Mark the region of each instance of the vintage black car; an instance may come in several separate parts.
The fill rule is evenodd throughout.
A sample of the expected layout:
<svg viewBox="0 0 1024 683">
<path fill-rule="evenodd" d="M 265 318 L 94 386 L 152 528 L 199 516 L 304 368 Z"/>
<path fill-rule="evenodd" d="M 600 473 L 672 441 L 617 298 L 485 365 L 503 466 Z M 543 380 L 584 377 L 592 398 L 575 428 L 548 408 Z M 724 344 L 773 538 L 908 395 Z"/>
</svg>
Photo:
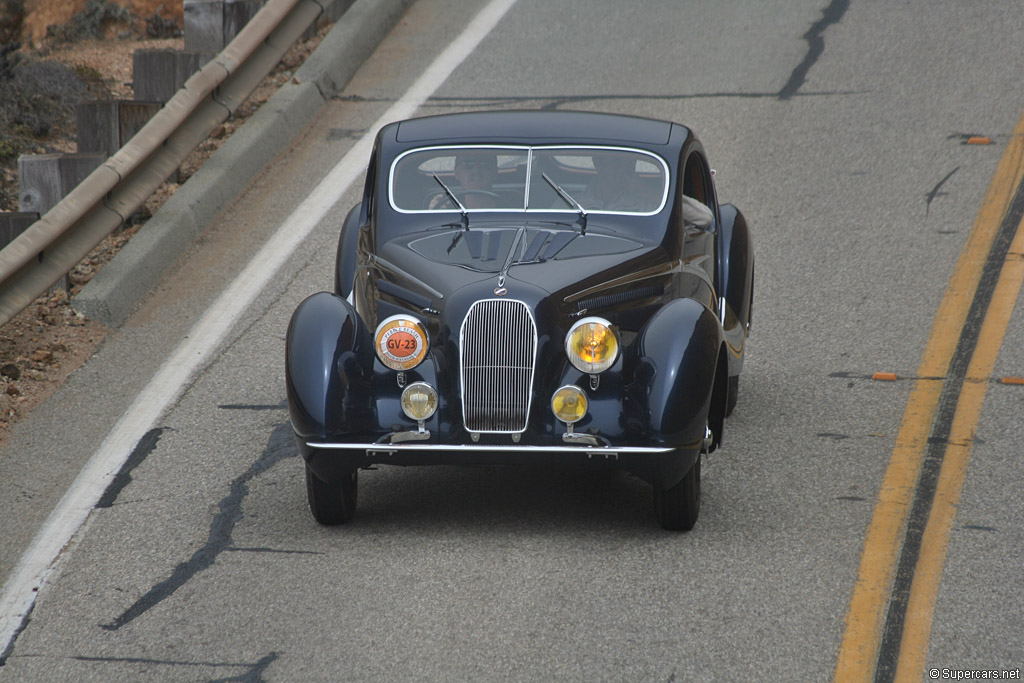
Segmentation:
<svg viewBox="0 0 1024 683">
<path fill-rule="evenodd" d="M 747 222 L 735 206 L 718 204 L 711 169 L 695 133 L 676 123 L 618 115 L 551 111 L 500 111 L 433 116 L 392 123 L 378 131 L 361 202 L 347 215 L 338 244 L 334 293 L 316 293 L 297 306 L 287 331 L 286 374 L 291 421 L 306 468 L 308 503 L 317 522 L 343 524 L 354 516 L 358 469 L 376 465 L 560 463 L 627 470 L 653 485 L 655 514 L 664 528 L 689 530 L 699 513 L 701 458 L 721 444 L 725 418 L 734 407 L 751 319 L 754 260 Z"/>
</svg>

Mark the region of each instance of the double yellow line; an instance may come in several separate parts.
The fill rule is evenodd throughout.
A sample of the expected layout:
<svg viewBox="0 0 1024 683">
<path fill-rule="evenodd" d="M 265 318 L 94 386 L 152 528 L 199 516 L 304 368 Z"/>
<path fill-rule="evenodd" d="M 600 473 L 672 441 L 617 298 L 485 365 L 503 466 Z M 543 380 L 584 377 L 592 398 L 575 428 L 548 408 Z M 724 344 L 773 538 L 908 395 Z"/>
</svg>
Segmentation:
<svg viewBox="0 0 1024 683">
<path fill-rule="evenodd" d="M 836 681 L 865 681 L 874 680 L 895 575 L 910 515 L 946 380 L 996 240 L 1005 222 L 1024 174 L 1024 116 L 1009 141 L 943 297 L 914 382 L 864 543 L 858 577 L 850 603 L 834 676 Z M 892 681 L 921 681 L 930 637 L 931 624 L 950 534 L 967 469 L 975 431 L 996 360 L 1024 277 L 1024 229 L 1016 224 L 1015 233 L 983 319 L 956 403 L 930 506 L 913 569 L 904 617 L 897 627 L 901 630 Z"/>
</svg>

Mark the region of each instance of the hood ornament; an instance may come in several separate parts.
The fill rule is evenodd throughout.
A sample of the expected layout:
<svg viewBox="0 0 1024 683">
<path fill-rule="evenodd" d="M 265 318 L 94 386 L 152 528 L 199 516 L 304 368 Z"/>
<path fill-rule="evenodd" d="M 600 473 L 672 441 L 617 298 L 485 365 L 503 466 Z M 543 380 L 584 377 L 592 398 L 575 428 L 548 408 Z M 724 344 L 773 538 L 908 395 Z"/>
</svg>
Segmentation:
<svg viewBox="0 0 1024 683">
<path fill-rule="evenodd" d="M 505 277 L 504 273 L 499 275 L 498 280 L 497 286 L 492 292 L 497 296 L 503 296 L 507 294 L 508 290 L 504 285 Z"/>
</svg>

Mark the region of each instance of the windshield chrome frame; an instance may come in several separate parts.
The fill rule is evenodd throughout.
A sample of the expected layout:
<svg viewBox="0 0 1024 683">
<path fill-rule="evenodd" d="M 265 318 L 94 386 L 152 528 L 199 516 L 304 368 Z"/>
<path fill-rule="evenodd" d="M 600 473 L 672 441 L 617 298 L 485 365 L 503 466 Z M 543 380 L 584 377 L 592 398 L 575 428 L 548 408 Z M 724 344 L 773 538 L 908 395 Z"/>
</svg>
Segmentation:
<svg viewBox="0 0 1024 683">
<path fill-rule="evenodd" d="M 485 208 L 469 209 L 470 213 L 560 213 L 578 215 L 578 211 L 572 208 L 529 208 L 530 180 L 533 166 L 534 150 L 592 150 L 629 152 L 649 157 L 662 167 L 665 178 L 662 196 L 657 209 L 648 212 L 589 209 L 585 210 L 588 215 L 600 214 L 630 216 L 653 216 L 664 210 L 672 180 L 668 163 L 659 155 L 644 149 L 614 145 L 565 144 L 545 145 L 473 144 L 469 145 L 438 145 L 416 148 L 405 151 L 394 159 L 389 169 L 387 194 L 390 207 L 398 213 L 412 215 L 458 213 L 458 208 L 427 209 L 405 209 L 398 207 L 394 200 L 396 166 L 408 155 L 437 150 L 463 150 L 480 149 L 513 150 L 526 153 L 526 181 L 524 189 L 524 206 L 520 208 Z"/>
</svg>

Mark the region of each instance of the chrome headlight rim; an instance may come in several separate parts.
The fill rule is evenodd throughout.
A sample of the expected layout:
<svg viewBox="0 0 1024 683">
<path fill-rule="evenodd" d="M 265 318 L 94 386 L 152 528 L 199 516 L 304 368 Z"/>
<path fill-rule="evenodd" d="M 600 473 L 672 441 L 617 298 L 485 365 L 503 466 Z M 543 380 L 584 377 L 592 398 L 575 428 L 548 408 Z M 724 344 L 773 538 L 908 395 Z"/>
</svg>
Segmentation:
<svg viewBox="0 0 1024 683">
<path fill-rule="evenodd" d="M 566 335 L 564 346 L 565 352 L 571 364 L 579 371 L 589 374 L 599 374 L 606 371 L 615 365 L 621 353 L 621 341 L 616 327 L 609 320 L 596 316 L 591 316 L 581 319 L 572 325 Z M 599 362 L 588 361 L 581 357 L 575 348 L 573 340 L 576 332 L 585 325 L 601 325 L 610 334 L 614 344 L 614 351 L 609 358 L 606 358 Z"/>
<path fill-rule="evenodd" d="M 425 324 L 414 316 L 403 314 L 399 314 L 388 317 L 379 323 L 374 334 L 374 347 L 378 360 L 387 367 L 393 370 L 402 372 L 414 369 L 425 360 L 429 347 L 429 338 Z"/>
<path fill-rule="evenodd" d="M 586 393 L 581 387 L 571 384 L 560 386 L 552 395 L 550 405 L 552 412 L 556 418 L 566 424 L 572 425 L 580 421 L 587 415 L 589 408 L 589 400 Z M 563 402 L 565 393 L 573 394 L 574 405 L 580 405 L 581 408 L 576 416 L 567 418 L 565 413 L 560 412 L 556 402 L 562 397 Z"/>
<path fill-rule="evenodd" d="M 432 418 L 437 412 L 439 405 L 438 391 L 430 384 L 423 381 L 418 381 L 410 384 L 405 387 L 402 392 L 400 401 L 403 412 L 409 419 L 414 420 L 421 423 Z M 414 394 L 418 394 L 427 396 L 428 410 L 421 414 L 417 414 L 411 409 L 412 402 L 411 398 Z"/>
</svg>

